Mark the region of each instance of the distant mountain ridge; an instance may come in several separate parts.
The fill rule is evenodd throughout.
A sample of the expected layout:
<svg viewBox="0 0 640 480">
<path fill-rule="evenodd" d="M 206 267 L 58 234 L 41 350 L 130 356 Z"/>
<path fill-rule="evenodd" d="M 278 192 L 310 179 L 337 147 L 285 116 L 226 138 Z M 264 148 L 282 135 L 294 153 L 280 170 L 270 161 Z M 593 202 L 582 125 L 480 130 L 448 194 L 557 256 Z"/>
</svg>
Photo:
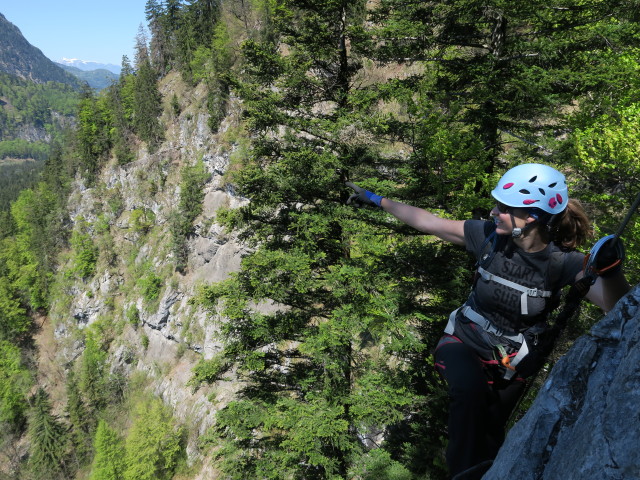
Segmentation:
<svg viewBox="0 0 640 480">
<path fill-rule="evenodd" d="M 121 67 L 113 64 L 106 64 L 98 62 L 76 59 L 63 58 L 55 63 L 67 67 L 74 67 L 82 71 L 106 70 L 116 75 L 119 75 L 121 71 Z"/>
<path fill-rule="evenodd" d="M 97 90 L 103 89 L 109 86 L 119 79 L 119 75 L 109 70 L 102 68 L 91 70 L 83 70 L 74 66 L 72 66 L 56 63 L 62 68 L 75 76 L 81 80 L 85 81 L 89 86 Z"/>
<path fill-rule="evenodd" d="M 77 77 L 66 71 L 46 57 L 40 50 L 32 45 L 25 39 L 20 30 L 0 13 L 0 71 L 28 80 L 38 83 L 45 83 L 51 81 L 71 85 L 76 88 L 80 88 L 83 84 Z"/>
</svg>

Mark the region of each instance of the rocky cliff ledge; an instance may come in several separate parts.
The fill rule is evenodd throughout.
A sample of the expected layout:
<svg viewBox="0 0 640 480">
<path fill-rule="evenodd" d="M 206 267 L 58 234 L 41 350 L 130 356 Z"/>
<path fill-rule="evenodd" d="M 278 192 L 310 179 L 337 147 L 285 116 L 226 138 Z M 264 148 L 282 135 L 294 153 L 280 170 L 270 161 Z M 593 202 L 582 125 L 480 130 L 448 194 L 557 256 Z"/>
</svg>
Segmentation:
<svg viewBox="0 0 640 480">
<path fill-rule="evenodd" d="M 523 480 L 547 480 L 588 478 L 596 480 L 640 480 L 640 450 L 637 445 L 640 429 L 640 286 L 636 286 L 612 311 L 593 327 L 589 335 L 581 337 L 557 364 L 526 415 L 512 428 L 502 449 L 492 468 L 483 478 L 490 480 L 516 479 Z"/>
</svg>

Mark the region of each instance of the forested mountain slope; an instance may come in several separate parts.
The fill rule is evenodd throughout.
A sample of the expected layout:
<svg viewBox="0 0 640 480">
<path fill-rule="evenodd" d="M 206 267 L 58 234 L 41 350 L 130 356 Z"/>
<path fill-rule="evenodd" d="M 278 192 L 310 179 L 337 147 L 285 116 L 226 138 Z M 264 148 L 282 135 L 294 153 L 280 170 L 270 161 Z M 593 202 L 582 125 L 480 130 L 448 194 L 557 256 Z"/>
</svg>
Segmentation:
<svg viewBox="0 0 640 480">
<path fill-rule="evenodd" d="M 345 179 L 449 218 L 485 217 L 492 204 L 488 193 L 506 167 L 530 160 L 550 164 L 566 173 L 575 196 L 584 201 L 595 222 L 597 236 L 613 231 L 637 193 L 640 104 L 637 12 L 633 2 L 503 2 L 494 5 L 470 0 L 451 2 L 280 1 L 162 2 L 146 2 L 151 38 L 138 37 L 135 62 L 125 66 L 118 82 L 100 93 L 86 92 L 79 104 L 75 133 L 48 160 L 40 184 L 22 193 L 11 207 L 11 227 L 0 234 L 0 421 L 3 425 L 0 472 L 11 479 L 52 479 L 444 479 L 445 392 L 429 357 L 449 314 L 468 294 L 471 264 L 464 250 L 406 229 L 380 211 L 348 207 Z M 628 280 L 638 283 L 639 225 L 635 217 L 625 232 Z M 584 333 L 601 314 L 586 307 L 567 332 L 566 343 Z M 521 456 L 516 446 L 504 455 Z"/>
<path fill-rule="evenodd" d="M 68 85 L 51 82 L 40 84 L 5 73 L 0 74 L 0 218 L 8 212 L 10 203 L 16 199 L 21 189 L 33 186 L 38 178 L 38 173 L 51 154 L 56 145 L 62 143 L 66 131 L 74 126 L 80 93 Z"/>
<path fill-rule="evenodd" d="M 29 44 L 17 28 L 0 14 L 0 222 L 0 231 L 9 228 L 7 217 L 10 205 L 17 197 L 21 190 L 34 185 L 45 161 L 49 158 L 54 145 L 61 142 L 66 129 L 73 127 L 80 94 L 80 83 L 49 60 L 35 47 Z"/>
<path fill-rule="evenodd" d="M 23 36 L 19 29 L 9 21 L 0 12 L 0 71 L 13 75 L 25 80 L 29 80 L 38 83 L 55 82 L 70 85 L 77 89 L 83 84 L 74 76 L 65 71 L 50 60 L 37 48 L 30 44 Z"/>
</svg>

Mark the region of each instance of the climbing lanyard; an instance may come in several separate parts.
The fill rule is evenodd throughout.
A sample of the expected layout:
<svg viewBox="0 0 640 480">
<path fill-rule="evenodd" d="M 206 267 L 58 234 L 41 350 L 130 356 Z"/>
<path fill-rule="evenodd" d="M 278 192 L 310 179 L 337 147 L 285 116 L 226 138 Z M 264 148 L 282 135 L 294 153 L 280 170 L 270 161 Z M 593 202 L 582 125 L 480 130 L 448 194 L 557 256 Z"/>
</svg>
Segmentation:
<svg viewBox="0 0 640 480">
<path fill-rule="evenodd" d="M 632 217 L 640 205 L 640 191 L 635 200 L 627 214 L 619 226 L 615 234 L 616 239 L 620 237 Z"/>
<path fill-rule="evenodd" d="M 586 259 L 584 271 L 585 275 L 591 280 L 591 285 L 595 282 L 597 275 L 617 266 L 622 262 L 623 252 L 622 245 L 617 245 L 618 241 L 632 217 L 640 205 L 640 193 L 639 193 L 625 217 L 620 224 L 615 234 L 606 236 L 600 239 L 592 248 Z M 611 247 L 619 249 L 620 258 L 611 265 L 599 271 L 595 268 L 597 256 L 603 246 L 611 241 Z"/>
</svg>

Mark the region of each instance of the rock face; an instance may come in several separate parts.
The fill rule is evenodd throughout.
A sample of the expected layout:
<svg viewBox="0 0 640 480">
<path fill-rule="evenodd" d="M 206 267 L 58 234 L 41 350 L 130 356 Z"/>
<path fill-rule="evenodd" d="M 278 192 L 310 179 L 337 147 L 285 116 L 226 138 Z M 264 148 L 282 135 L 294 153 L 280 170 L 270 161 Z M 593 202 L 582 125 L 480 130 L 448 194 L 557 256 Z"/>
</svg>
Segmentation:
<svg viewBox="0 0 640 480">
<path fill-rule="evenodd" d="M 580 338 L 554 368 L 531 408 L 511 430 L 493 466 L 483 478 L 493 480 L 516 478 L 522 480 L 547 480 L 588 478 L 602 480 L 640 480 L 640 451 L 638 444 L 640 425 L 640 286 L 636 286 L 612 311 L 593 327 L 589 335 Z"/>
<path fill-rule="evenodd" d="M 165 110 L 162 119 L 167 128 L 165 141 L 152 153 L 140 145 L 134 161 L 122 166 L 112 158 L 102 170 L 96 183 L 88 184 L 80 177 L 76 177 L 68 203 L 68 212 L 72 222 L 91 224 L 91 233 L 101 252 L 96 274 L 90 279 L 67 278 L 54 301 L 51 316 L 57 348 L 55 363 L 71 368 L 84 351 L 82 331 L 104 325 L 115 330 L 108 346 L 110 372 L 126 378 L 145 378 L 145 390 L 170 406 L 176 421 L 187 428 L 186 449 L 189 465 L 200 462 L 198 478 L 207 479 L 218 478 L 205 452 L 200 452 L 199 439 L 214 422 L 215 412 L 235 397 L 236 382 L 228 381 L 221 385 L 203 386 L 196 391 L 189 383 L 193 376 L 193 368 L 200 360 L 211 358 L 222 348 L 217 334 L 219 320 L 192 302 L 200 285 L 223 280 L 238 269 L 247 248 L 235 235 L 216 223 L 216 214 L 221 207 L 236 207 L 248 201 L 235 193 L 224 177 L 235 146 L 233 136 L 225 131 L 238 120 L 230 114 L 215 135 L 207 126 L 206 87 L 201 85 L 191 89 L 184 85 L 179 74 L 168 74 L 160 86 L 165 99 Z M 171 243 L 170 220 L 180 202 L 182 170 L 201 161 L 209 177 L 203 186 L 202 214 L 196 218 L 191 235 L 186 239 L 187 267 L 183 273 L 175 271 Z M 159 283 L 157 297 L 151 301 L 141 293 L 140 280 L 151 271 Z M 147 230 L 135 229 L 134 212 L 145 212 L 149 223 Z M 181 113 L 177 116 L 168 103 L 174 91 L 180 93 Z M 94 227 L 102 223 L 102 235 Z M 62 264 L 61 271 L 70 268 L 68 264 Z"/>
</svg>

